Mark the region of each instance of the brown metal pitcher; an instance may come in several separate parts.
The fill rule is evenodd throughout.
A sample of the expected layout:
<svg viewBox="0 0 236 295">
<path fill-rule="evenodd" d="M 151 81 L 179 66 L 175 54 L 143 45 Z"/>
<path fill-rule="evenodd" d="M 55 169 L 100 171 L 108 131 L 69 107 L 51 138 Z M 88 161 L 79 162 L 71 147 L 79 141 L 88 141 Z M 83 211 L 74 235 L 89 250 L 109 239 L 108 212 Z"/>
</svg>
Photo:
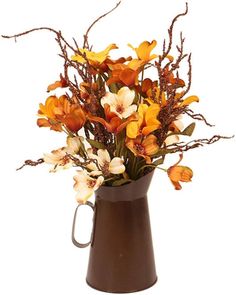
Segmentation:
<svg viewBox="0 0 236 295">
<path fill-rule="evenodd" d="M 95 205 L 90 202 L 85 203 L 94 209 L 94 223 L 91 242 L 84 244 L 77 242 L 74 235 L 75 224 L 78 206 L 75 213 L 72 232 L 72 240 L 75 245 L 79 247 L 85 247 L 91 244 L 89 261 L 86 281 L 92 287 L 101 291 L 113 293 L 125 293 L 139 291 L 151 287 L 157 280 L 151 234 L 147 196 L 147 191 L 153 175 L 153 171 L 138 180 L 122 186 L 116 187 L 101 186 L 96 192 Z"/>
</svg>

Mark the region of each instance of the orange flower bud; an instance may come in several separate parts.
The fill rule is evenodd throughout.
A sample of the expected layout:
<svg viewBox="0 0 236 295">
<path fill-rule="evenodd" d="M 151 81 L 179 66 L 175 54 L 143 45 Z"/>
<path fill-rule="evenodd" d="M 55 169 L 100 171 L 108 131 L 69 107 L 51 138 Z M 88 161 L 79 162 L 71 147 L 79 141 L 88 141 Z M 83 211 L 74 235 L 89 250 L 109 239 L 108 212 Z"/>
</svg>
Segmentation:
<svg viewBox="0 0 236 295">
<path fill-rule="evenodd" d="M 190 182 L 192 177 L 193 177 L 193 172 L 189 167 L 185 166 L 179 166 L 173 165 L 175 166 L 171 166 L 167 171 L 169 177 L 176 190 L 180 190 L 182 188 L 179 182 Z"/>
<path fill-rule="evenodd" d="M 183 154 L 179 154 L 180 158 L 178 162 L 174 165 L 170 167 L 167 171 L 167 173 L 170 179 L 176 190 L 180 190 L 182 188 L 179 182 L 190 182 L 192 177 L 193 177 L 193 172 L 190 168 L 186 166 L 182 166 L 178 165 L 182 160 L 183 158 Z"/>
</svg>

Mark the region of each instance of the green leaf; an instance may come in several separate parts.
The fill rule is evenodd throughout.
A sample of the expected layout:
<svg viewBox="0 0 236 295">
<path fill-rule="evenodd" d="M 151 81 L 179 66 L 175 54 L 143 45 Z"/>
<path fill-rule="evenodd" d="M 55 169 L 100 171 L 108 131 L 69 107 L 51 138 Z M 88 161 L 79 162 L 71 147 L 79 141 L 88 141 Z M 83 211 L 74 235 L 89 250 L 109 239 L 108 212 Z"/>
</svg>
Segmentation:
<svg viewBox="0 0 236 295">
<path fill-rule="evenodd" d="M 130 179 L 126 179 L 122 178 L 122 179 L 117 180 L 112 183 L 112 186 L 120 186 L 124 184 L 130 183 L 132 180 Z"/>
<path fill-rule="evenodd" d="M 195 128 L 196 123 L 195 125 L 195 123 L 191 123 L 190 125 L 185 128 L 182 132 L 175 132 L 169 133 L 166 137 L 166 138 L 173 135 L 178 135 L 191 136 Z"/>
<path fill-rule="evenodd" d="M 163 156 L 172 152 L 172 149 L 166 149 L 162 148 L 164 149 L 159 149 L 156 155 L 153 155 L 156 157 Z"/>
<path fill-rule="evenodd" d="M 87 139 L 87 140 L 91 146 L 96 148 L 99 149 L 106 149 L 105 145 L 102 143 L 91 139 Z"/>
<path fill-rule="evenodd" d="M 181 135 L 191 136 L 195 128 L 196 123 L 195 125 L 195 123 L 192 123 L 184 129 L 180 134 Z"/>
<path fill-rule="evenodd" d="M 151 164 L 153 164 L 157 166 L 163 164 L 164 160 L 164 156 L 163 156 L 159 159 L 158 159 Z"/>
<path fill-rule="evenodd" d="M 115 93 L 119 92 L 118 91 L 118 88 L 116 84 L 115 83 L 111 83 L 108 87 L 110 91 L 110 92 Z"/>
</svg>

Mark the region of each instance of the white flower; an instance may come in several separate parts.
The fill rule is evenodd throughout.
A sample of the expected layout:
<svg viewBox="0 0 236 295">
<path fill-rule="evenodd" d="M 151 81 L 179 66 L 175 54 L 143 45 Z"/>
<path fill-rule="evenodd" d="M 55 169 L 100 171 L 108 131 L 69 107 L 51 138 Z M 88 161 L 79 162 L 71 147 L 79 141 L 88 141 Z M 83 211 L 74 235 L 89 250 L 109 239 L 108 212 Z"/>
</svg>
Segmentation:
<svg viewBox="0 0 236 295">
<path fill-rule="evenodd" d="M 90 196 L 91 197 L 95 190 L 97 190 L 102 184 L 104 180 L 105 179 L 101 176 L 100 176 L 96 179 L 91 177 L 86 171 L 82 170 L 81 171 L 77 171 L 77 175 L 73 178 L 75 182 L 74 187 L 75 191 L 77 191 L 77 192 L 76 198 L 77 202 L 84 204 L 87 200 Z"/>
<path fill-rule="evenodd" d="M 44 161 L 45 163 L 54 165 L 54 167 L 49 171 L 51 172 L 55 172 L 61 169 L 67 169 L 71 167 L 73 163 L 73 162 L 68 155 L 68 154 L 72 155 L 76 155 L 79 151 L 81 145 L 81 141 L 84 139 L 81 137 L 68 137 L 67 140 L 67 146 L 54 150 L 49 154 L 44 154 Z"/>
<path fill-rule="evenodd" d="M 98 149 L 97 154 L 98 155 L 96 155 L 92 153 L 92 149 L 88 149 L 87 151 L 90 159 L 94 159 L 97 163 L 96 165 L 94 161 L 87 165 L 88 169 L 92 170 L 91 175 L 100 175 L 102 174 L 106 176 L 106 175 L 113 174 L 121 174 L 125 171 L 125 167 L 123 164 L 124 160 L 119 157 L 115 157 L 111 160 L 110 156 L 107 150 L 103 149 Z"/>
<path fill-rule="evenodd" d="M 170 135 L 164 140 L 166 141 L 164 141 L 167 146 L 179 142 L 179 136 L 175 134 L 174 135 Z M 176 118 L 178 119 L 173 122 L 174 124 L 180 132 L 182 130 L 184 126 L 181 120 L 179 120 L 183 117 L 181 115 Z M 172 133 L 174 132 L 168 131 L 167 135 Z"/>
<path fill-rule="evenodd" d="M 81 136 L 78 136 L 74 137 L 67 137 L 67 148 L 66 148 L 68 153 L 74 155 L 74 154 L 78 154 L 79 150 L 80 150 L 81 144 L 83 140 L 83 137 Z"/>
<path fill-rule="evenodd" d="M 122 118 L 126 118 L 128 117 L 137 110 L 137 105 L 133 104 L 132 104 L 135 97 L 135 92 L 127 87 L 122 87 L 118 92 L 117 94 L 107 92 L 105 96 L 101 99 L 101 103 L 104 108 L 105 103 L 106 105 L 107 103 L 110 107 L 111 112 L 113 112 L 118 115 L 122 120 Z"/>
<path fill-rule="evenodd" d="M 44 156 L 43 158 L 45 163 L 54 165 L 53 169 L 50 170 L 50 172 L 55 172 L 61 169 L 66 169 L 71 167 L 72 165 L 72 161 L 67 155 L 67 149 L 64 147 L 56 150 L 54 150 L 49 154 L 44 154 Z"/>
</svg>

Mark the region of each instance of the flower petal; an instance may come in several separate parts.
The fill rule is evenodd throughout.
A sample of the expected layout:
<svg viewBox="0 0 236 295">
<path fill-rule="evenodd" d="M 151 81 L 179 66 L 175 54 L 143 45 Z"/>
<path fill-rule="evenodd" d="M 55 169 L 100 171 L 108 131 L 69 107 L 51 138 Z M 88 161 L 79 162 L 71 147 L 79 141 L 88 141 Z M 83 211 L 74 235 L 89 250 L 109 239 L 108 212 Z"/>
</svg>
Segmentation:
<svg viewBox="0 0 236 295">
<path fill-rule="evenodd" d="M 179 140 L 179 136 L 175 135 L 171 135 L 169 136 L 164 140 L 166 141 L 164 141 L 167 146 L 178 142 Z M 172 133 L 173 132 L 168 132 L 167 134 L 168 136 L 168 133 Z"/>
<path fill-rule="evenodd" d="M 157 144 L 157 140 L 156 136 L 155 136 L 152 134 L 148 135 L 142 142 L 142 144 L 145 149 L 145 154 L 148 155 L 153 155 L 157 153 L 159 149 L 159 146 Z"/>
<path fill-rule="evenodd" d="M 120 158 L 118 157 L 114 157 L 110 163 L 109 166 L 109 171 L 113 174 L 120 174 L 124 172 L 125 170 L 125 166 L 123 164 L 124 161 Z"/>
<path fill-rule="evenodd" d="M 126 108 L 132 104 L 135 96 L 135 92 L 134 91 L 129 89 L 129 88 L 125 86 L 126 87 L 123 87 L 118 91 L 117 96 L 118 103 L 123 105 L 124 107 L 125 108 Z"/>
<path fill-rule="evenodd" d="M 67 137 L 67 152 L 73 155 L 73 154 L 77 154 L 79 151 L 80 150 L 82 137 L 81 137 L 75 136 L 77 137 Z"/>
<path fill-rule="evenodd" d="M 188 105 L 192 103 L 193 102 L 199 102 L 199 100 L 198 96 L 190 96 L 186 98 L 186 100 L 185 98 L 183 102 L 181 102 L 180 107 Z"/>
<path fill-rule="evenodd" d="M 91 197 L 94 192 L 94 190 L 90 188 L 86 187 L 84 187 L 80 189 L 76 195 L 76 199 L 78 203 L 83 204 L 85 204 L 87 200 Z"/>
<path fill-rule="evenodd" d="M 137 105 L 134 104 L 126 108 L 122 114 L 123 119 L 124 118 L 127 118 L 133 114 L 137 109 Z"/>
<path fill-rule="evenodd" d="M 103 166 L 104 164 L 104 163 L 108 162 L 108 164 L 111 160 L 110 156 L 107 150 L 105 149 L 98 149 L 98 151 L 97 152 L 99 165 Z"/>
<path fill-rule="evenodd" d="M 126 133 L 127 137 L 135 139 L 133 138 L 136 138 L 139 134 L 139 125 L 137 121 L 133 121 L 129 123 L 128 124 L 126 128 Z"/>
<path fill-rule="evenodd" d="M 111 106 L 114 106 L 114 108 L 117 104 L 117 95 L 113 93 L 109 92 L 107 92 L 105 96 L 101 99 L 101 105 L 104 107 L 105 104 L 107 104 Z"/>
</svg>

